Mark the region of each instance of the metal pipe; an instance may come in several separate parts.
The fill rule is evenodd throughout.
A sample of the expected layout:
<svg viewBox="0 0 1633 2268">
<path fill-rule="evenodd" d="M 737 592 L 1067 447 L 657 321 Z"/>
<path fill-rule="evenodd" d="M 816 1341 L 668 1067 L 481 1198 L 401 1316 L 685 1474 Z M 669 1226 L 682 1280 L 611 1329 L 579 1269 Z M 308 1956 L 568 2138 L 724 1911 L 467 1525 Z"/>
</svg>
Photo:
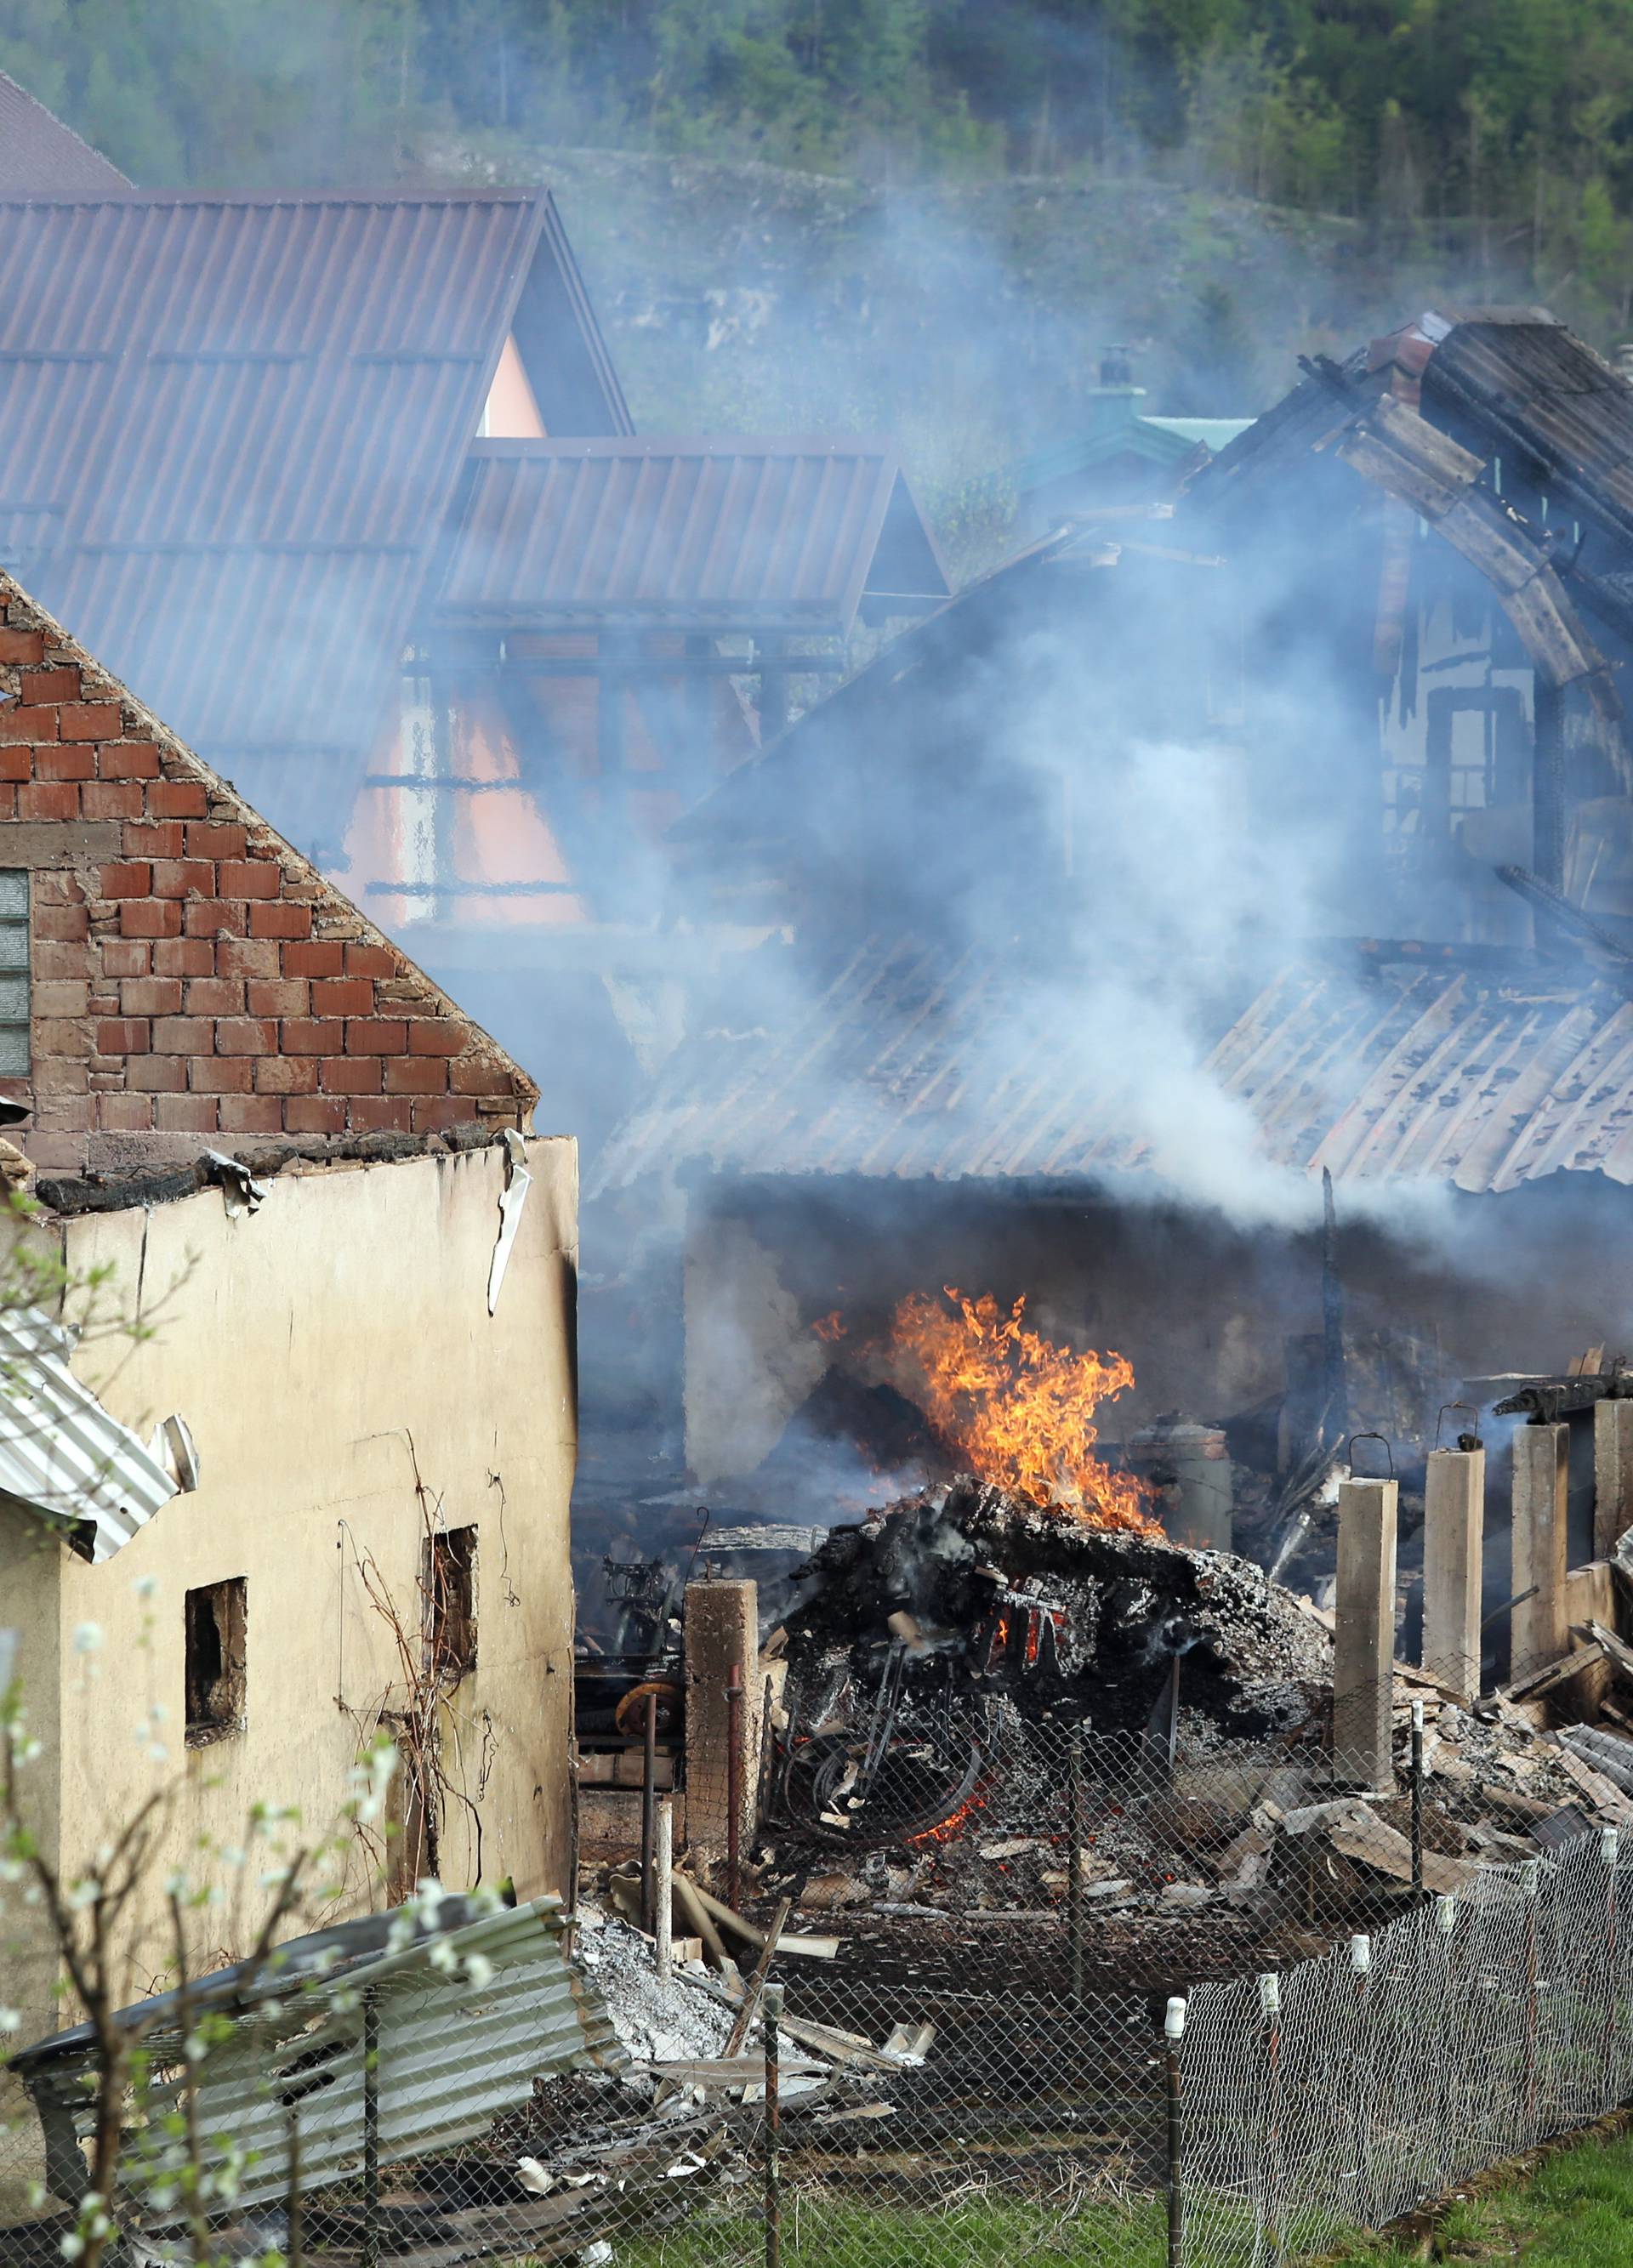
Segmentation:
<svg viewBox="0 0 1633 2268">
<path fill-rule="evenodd" d="M 729 1668 L 727 1690 L 728 1715 L 727 1801 L 728 1808 L 728 1876 L 727 1902 L 735 1912 L 741 1904 L 741 1846 L 743 1704 L 743 1670 L 740 1664 L 733 1663 Z"/>
<path fill-rule="evenodd" d="M 1086 1840 L 1083 1737 L 1081 1723 L 1072 1729 L 1068 1755 L 1070 1815 L 1068 1896 L 1068 1932 L 1072 2003 L 1080 2007 L 1083 1999 L 1086 1958 L 1086 1904 L 1084 1874 Z"/>
<path fill-rule="evenodd" d="M 652 1691 L 646 1696 L 644 1722 L 640 1870 L 642 1924 L 648 1934 L 654 1932 L 655 1913 L 654 1871 L 656 1742 L 657 1695 Z"/>
<path fill-rule="evenodd" d="M 1410 1794 L 1411 1873 L 1413 1897 L 1421 1901 L 1423 1894 L 1423 1827 L 1422 1808 L 1424 1767 L 1424 1705 L 1421 1698 L 1415 1698 L 1411 1704 Z"/>
<path fill-rule="evenodd" d="M 656 1819 L 654 1929 L 656 1975 L 666 1982 L 671 1976 L 673 1922 L 672 1907 L 673 1799 L 666 1796 L 658 1804 Z"/>
<path fill-rule="evenodd" d="M 363 1993 L 363 2132 L 364 2240 L 361 2268 L 380 2268 L 379 2068 L 379 2018 L 376 1994 L 371 1991 Z"/>
<path fill-rule="evenodd" d="M 288 2143 L 289 2173 L 286 2202 L 286 2232 L 288 2268 L 301 2268 L 304 2258 L 304 2224 L 299 2104 L 292 2102 L 288 2105 Z"/>
<path fill-rule="evenodd" d="M 781 2268 L 781 2209 L 780 2151 L 780 2117 L 779 2060 L 780 2053 L 780 2025 L 783 2005 L 783 1987 L 767 1984 L 762 1998 L 765 2105 L 765 2268 Z"/>
</svg>

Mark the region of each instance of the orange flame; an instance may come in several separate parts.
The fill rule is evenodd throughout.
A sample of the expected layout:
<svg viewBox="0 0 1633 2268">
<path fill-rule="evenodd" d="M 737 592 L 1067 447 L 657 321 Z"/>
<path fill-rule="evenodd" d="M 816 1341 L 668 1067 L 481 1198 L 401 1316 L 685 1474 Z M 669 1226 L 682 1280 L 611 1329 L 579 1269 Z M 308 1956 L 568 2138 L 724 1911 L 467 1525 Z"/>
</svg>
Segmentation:
<svg viewBox="0 0 1633 2268">
<path fill-rule="evenodd" d="M 1074 1353 L 1024 1327 L 1024 1296 L 1005 1314 L 991 1293 L 972 1300 L 950 1285 L 943 1292 L 950 1309 L 930 1294 L 911 1293 L 896 1309 L 892 1329 L 893 1350 L 912 1359 L 923 1377 L 919 1399 L 941 1433 L 958 1447 L 978 1476 L 1045 1506 L 1069 1511 L 1090 1525 L 1159 1533 L 1146 1507 L 1149 1491 L 1135 1476 L 1112 1470 L 1097 1454 L 1096 1410 L 1134 1383 L 1132 1365 L 1119 1354 Z"/>
<path fill-rule="evenodd" d="M 846 1336 L 847 1329 L 840 1311 L 836 1309 L 816 1322 L 812 1326 L 813 1332 L 825 1343 L 833 1344 Z"/>
</svg>

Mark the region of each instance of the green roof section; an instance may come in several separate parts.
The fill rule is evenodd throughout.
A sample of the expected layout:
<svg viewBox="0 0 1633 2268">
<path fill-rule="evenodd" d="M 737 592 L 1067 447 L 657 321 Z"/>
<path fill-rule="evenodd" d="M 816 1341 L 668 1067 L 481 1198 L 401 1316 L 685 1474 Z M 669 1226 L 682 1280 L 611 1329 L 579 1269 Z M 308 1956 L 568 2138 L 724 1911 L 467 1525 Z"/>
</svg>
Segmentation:
<svg viewBox="0 0 1633 2268">
<path fill-rule="evenodd" d="M 1159 465 L 1179 465 L 1201 445 L 1216 455 L 1254 419 L 1160 417 L 1145 415 L 1137 406 L 1146 399 L 1146 389 L 1131 385 L 1094 388 L 1090 423 L 1084 431 L 1019 460 L 1006 469 L 1006 481 L 1022 495 L 1120 456 L 1133 455 Z"/>
</svg>

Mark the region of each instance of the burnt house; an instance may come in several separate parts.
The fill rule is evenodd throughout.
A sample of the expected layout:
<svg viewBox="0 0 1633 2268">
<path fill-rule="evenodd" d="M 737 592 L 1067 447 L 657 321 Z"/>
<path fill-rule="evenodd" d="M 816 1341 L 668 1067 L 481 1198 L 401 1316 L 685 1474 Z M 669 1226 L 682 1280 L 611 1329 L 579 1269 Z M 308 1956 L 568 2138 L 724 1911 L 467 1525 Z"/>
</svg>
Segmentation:
<svg viewBox="0 0 1633 2268">
<path fill-rule="evenodd" d="M 947 586 L 891 453 L 880 445 L 640 441 L 556 206 L 543 190 L 358 197 L 218 198 L 67 186 L 47 174 L 0 207 L 0 444 L 11 469 L 0 512 L 0 557 L 299 846 L 526 1051 L 550 1045 L 565 1118 L 602 1124 L 634 1078 L 632 1040 L 661 1017 L 668 957 L 653 933 L 670 911 L 662 828 L 786 716 L 787 690 L 844 668 L 844 642 L 857 620 L 935 604 Z"/>
<path fill-rule="evenodd" d="M 1013 1301 L 1056 1339 L 1127 1354 L 1136 1384 L 1106 1406 L 1105 1436 L 1125 1445 L 1175 1409 L 1229 1428 L 1233 1456 L 1282 1470 L 1329 1397 L 1332 1317 L 1342 1310 L 1344 1416 L 1420 1453 L 1441 1404 L 1496 1373 L 1556 1371 L 1583 1346 L 1625 1340 L 1633 1060 L 1625 872 L 1626 459 L 1633 437 L 1633 388 L 1548 316 L 1502 311 L 1422 319 L 1304 381 L 1194 475 L 1171 517 L 1063 530 L 906 635 L 681 823 L 698 872 L 757 892 L 766 936 L 620 1131 L 590 1189 L 599 1204 L 669 1213 L 680 1314 L 669 1379 L 688 1468 L 712 1486 L 802 1505 L 862 1489 L 902 1433 L 876 1425 L 898 1303 L 943 1285 Z M 1232 844 L 1275 843 L 1265 918 L 1154 938 L 1119 866 L 1129 781 L 1144 783 L 1143 835 L 1162 848 L 1162 797 L 1204 786 Z M 1280 1192 L 1245 1186 L 1262 1165 Z"/>
</svg>

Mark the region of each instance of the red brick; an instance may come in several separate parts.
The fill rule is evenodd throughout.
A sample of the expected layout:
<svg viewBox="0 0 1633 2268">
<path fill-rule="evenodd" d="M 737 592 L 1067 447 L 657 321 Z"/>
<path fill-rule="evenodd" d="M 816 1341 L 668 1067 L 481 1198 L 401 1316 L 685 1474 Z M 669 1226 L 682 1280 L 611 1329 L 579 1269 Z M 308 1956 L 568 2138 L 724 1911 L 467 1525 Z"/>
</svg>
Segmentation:
<svg viewBox="0 0 1633 2268">
<path fill-rule="evenodd" d="M 36 903 L 57 905 L 84 902 L 84 894 L 76 877 L 67 870 L 46 869 L 36 873 L 33 882 L 33 895 Z"/>
<path fill-rule="evenodd" d="M 223 1095 L 218 1102 L 221 1130 L 233 1134 L 272 1134 L 283 1131 L 284 1105 L 277 1095 Z"/>
<path fill-rule="evenodd" d="M 88 1094 L 45 1105 L 37 1106 L 35 1122 L 38 1127 L 56 1130 L 89 1131 L 93 1124 L 97 1105 Z"/>
<path fill-rule="evenodd" d="M 129 1058 L 127 1082 L 131 1090 L 151 1092 L 185 1092 L 187 1086 L 188 1060 L 185 1057 L 151 1054 Z"/>
<path fill-rule="evenodd" d="M 249 982 L 246 1006 L 250 1015 L 273 1017 L 304 1017 L 308 1013 L 310 988 L 304 981 L 280 979 Z"/>
<path fill-rule="evenodd" d="M 181 979 L 144 976 L 124 981 L 121 986 L 120 1003 L 122 1012 L 128 1016 L 168 1016 L 180 1013 L 182 1006 L 182 983 Z"/>
<path fill-rule="evenodd" d="M 285 976 L 309 979 L 337 976 L 343 966 L 343 946 L 334 942 L 291 942 L 283 946 L 282 965 Z M 275 909 L 257 907 L 252 910 L 259 915 Z"/>
<path fill-rule="evenodd" d="M 315 981 L 311 987 L 313 1012 L 321 1015 L 366 1017 L 371 1015 L 374 1007 L 374 987 L 369 979 L 348 979 Z"/>
<path fill-rule="evenodd" d="M 245 854 L 247 840 L 246 830 L 242 825 L 206 821 L 193 821 L 186 827 L 188 856 L 214 860 L 242 858 Z"/>
<path fill-rule="evenodd" d="M 292 1133 L 337 1134 L 345 1131 L 348 1105 L 342 1098 L 308 1097 L 290 1097 L 284 1107 L 284 1118 L 285 1128 Z"/>
<path fill-rule="evenodd" d="M 311 909 L 307 906 L 278 900 L 255 902 L 249 908 L 249 932 L 252 936 L 294 939 L 309 938 L 312 924 Z"/>
<path fill-rule="evenodd" d="M 388 1093 L 421 1095 L 446 1092 L 448 1085 L 448 1065 L 444 1058 L 411 1057 L 389 1059 L 387 1064 L 385 1086 Z"/>
<path fill-rule="evenodd" d="M 386 947 L 366 944 L 351 943 L 345 946 L 345 966 L 348 976 L 371 978 L 388 977 L 403 974 L 402 958 Z"/>
<path fill-rule="evenodd" d="M 407 1044 L 408 1027 L 401 1021 L 373 1019 L 353 1018 L 347 1022 L 345 1028 L 345 1049 L 348 1053 L 388 1055 L 404 1053 Z"/>
<path fill-rule="evenodd" d="M 17 817 L 17 799 L 18 791 L 16 785 L 0 781 L 0 816 L 9 820 Z"/>
<path fill-rule="evenodd" d="M 377 1057 L 338 1057 L 321 1059 L 320 1065 L 321 1084 L 326 1093 L 357 1095 L 379 1094 L 381 1087 L 381 1059 Z"/>
<path fill-rule="evenodd" d="M 75 783 L 29 781 L 18 788 L 18 813 L 24 820 L 57 821 L 75 820 L 79 816 L 79 790 Z M 5 713 L 0 710 L 0 721 Z"/>
<path fill-rule="evenodd" d="M 104 741 L 116 737 L 121 733 L 122 721 L 117 706 L 102 703 L 67 703 L 59 709 L 60 735 L 63 740 L 79 741 Z"/>
<path fill-rule="evenodd" d="M 144 860 L 107 863 L 100 870 L 100 888 L 102 896 L 118 899 L 146 898 L 151 894 L 151 867 Z"/>
<path fill-rule="evenodd" d="M 88 942 L 75 944 L 49 941 L 35 941 L 31 955 L 33 974 L 37 978 L 78 978 L 89 980 L 93 972 L 93 956 Z"/>
<path fill-rule="evenodd" d="M 155 781 L 148 794 L 148 808 L 152 816 L 164 818 L 202 819 L 207 815 L 208 805 L 206 791 L 201 783 L 161 779 Z"/>
<path fill-rule="evenodd" d="M 100 947 L 100 961 L 105 978 L 111 979 L 147 976 L 151 967 L 152 946 L 138 941 L 108 938 Z"/>
<path fill-rule="evenodd" d="M 83 940 L 88 937 L 88 917 L 84 905 L 35 905 L 31 920 L 31 926 L 34 939 L 66 942 Z"/>
<path fill-rule="evenodd" d="M 457 1099 L 448 1096 L 417 1098 L 411 1107 L 411 1130 L 417 1133 L 440 1132 L 467 1118 L 469 1113 Z"/>
<path fill-rule="evenodd" d="M 179 934 L 181 925 L 181 908 L 179 901 L 146 898 L 122 902 L 120 908 L 120 929 L 123 936 L 152 939 L 174 937 Z"/>
<path fill-rule="evenodd" d="M 194 976 L 208 976 L 214 971 L 216 947 L 208 939 L 179 937 L 165 937 L 151 948 L 153 969 L 157 975 Z"/>
<path fill-rule="evenodd" d="M 208 1056 L 213 1052 L 213 1026 L 210 1020 L 196 1017 L 177 1016 L 157 1020 L 152 1027 L 152 1047 L 155 1053 Z"/>
<path fill-rule="evenodd" d="M 219 869 L 219 888 L 224 898 L 270 899 L 279 896 L 283 879 L 281 867 L 273 859 L 247 859 L 222 861 Z"/>
<path fill-rule="evenodd" d="M 36 1064 L 33 1078 L 35 1094 L 40 1098 L 88 1091 L 89 1070 L 87 1062 L 77 1049 L 72 1057 L 65 1056 L 52 1058 L 42 1054 Z"/>
<path fill-rule="evenodd" d="M 109 1132 L 140 1132 L 151 1130 L 153 1120 L 153 1097 L 149 1094 L 127 1093 L 106 1094 L 100 1102 L 98 1114 L 101 1125 Z"/>
<path fill-rule="evenodd" d="M 33 775 L 33 750 L 26 747 L 0 748 L 0 780 L 13 783 L 28 781 Z"/>
<path fill-rule="evenodd" d="M 17 705 L 0 708 L 0 742 L 35 744 L 56 741 L 58 712 L 55 708 L 39 707 L 30 708 Z"/>
<path fill-rule="evenodd" d="M 193 1092 L 217 1094 L 228 1093 L 245 1094 L 250 1093 L 252 1061 L 247 1055 L 233 1057 L 195 1057 L 189 1064 L 189 1086 Z"/>
<path fill-rule="evenodd" d="M 469 1045 L 470 1028 L 448 1018 L 428 1021 L 416 1021 L 410 1026 L 408 1043 L 410 1053 L 421 1056 L 455 1057 Z"/>
<path fill-rule="evenodd" d="M 101 1054 L 108 1056 L 128 1056 L 145 1054 L 149 1050 L 150 1029 L 148 1022 L 140 1017 L 102 1020 L 97 1027 L 97 1047 Z"/>
<path fill-rule="evenodd" d="M 218 1106 L 213 1097 L 190 1094 L 161 1094 L 156 1100 L 155 1123 L 158 1130 L 209 1134 L 217 1130 L 218 1121 Z"/>
<path fill-rule="evenodd" d="M 84 976 L 72 978 L 53 978 L 35 982 L 32 990 L 31 1012 L 36 1017 L 57 1018 L 84 1016 L 90 1011 L 89 983 Z"/>
<path fill-rule="evenodd" d="M 153 865 L 153 891 L 155 895 L 165 897 L 188 897 L 203 900 L 211 900 L 216 887 L 216 868 L 213 861 L 185 860 L 160 860 Z"/>
<path fill-rule="evenodd" d="M 217 1054 L 237 1057 L 275 1053 L 278 1051 L 278 1026 L 276 1020 L 240 1017 L 222 1020 L 217 1022 L 215 1043 Z"/>
<path fill-rule="evenodd" d="M 254 1065 L 254 1085 L 256 1092 L 271 1094 L 313 1094 L 318 1090 L 318 1057 L 281 1055 L 257 1059 Z"/>
<path fill-rule="evenodd" d="M 63 666 L 25 670 L 20 673 L 18 689 L 20 700 L 28 705 L 80 701 L 82 688 L 78 667 Z"/>
<path fill-rule="evenodd" d="M 351 1105 L 350 1115 L 352 1126 L 359 1131 L 410 1131 L 411 1104 L 407 1097 L 357 1097 Z"/>
<path fill-rule="evenodd" d="M 245 1005 L 245 989 L 242 980 L 205 976 L 188 982 L 186 992 L 186 1010 L 188 1014 L 216 1017 L 242 1014 Z"/>
<path fill-rule="evenodd" d="M 144 778 L 156 780 L 160 770 L 159 750 L 152 743 L 140 741 L 117 741 L 101 745 L 97 751 L 99 776 L 104 779 Z"/>
<path fill-rule="evenodd" d="M 230 904 L 218 899 L 191 899 L 186 902 L 184 924 L 187 934 L 212 937 L 242 937 L 245 928 L 245 910 L 242 903 Z"/>
<path fill-rule="evenodd" d="M 511 1076 L 500 1068 L 474 1056 L 453 1061 L 450 1066 L 452 1089 L 456 1094 L 467 1096 L 495 1096 L 510 1094 L 514 1090 Z"/>
<path fill-rule="evenodd" d="M 43 662 L 45 647 L 43 635 L 40 632 L 18 629 L 0 629 L 0 664 L 16 666 L 37 666 Z"/>
<path fill-rule="evenodd" d="M 95 753 L 90 747 L 51 747 L 35 748 L 33 759 L 34 777 L 43 779 L 92 780 L 95 776 Z"/>
<path fill-rule="evenodd" d="M 280 947 L 276 941 L 222 936 L 216 947 L 216 966 L 218 974 L 249 979 L 270 979 L 278 976 Z"/>
<path fill-rule="evenodd" d="M 138 821 L 144 805 L 141 785 L 134 781 L 96 781 L 85 784 L 81 791 L 82 813 L 87 820 Z M 0 762 L 0 777 L 4 776 L 4 764 Z M 127 850 L 135 847 L 126 843 Z"/>
<path fill-rule="evenodd" d="M 344 1045 L 345 1027 L 341 1021 L 292 1019 L 284 1021 L 281 1027 L 281 1049 L 290 1054 L 333 1055 L 341 1052 Z"/>
<path fill-rule="evenodd" d="M 127 824 L 122 840 L 127 858 L 142 858 L 151 860 L 180 858 L 182 853 L 184 833 L 182 823 L 178 821 L 142 822 Z M 144 793 L 138 783 L 121 784 L 140 796 Z"/>
<path fill-rule="evenodd" d="M 41 1057 L 79 1057 L 92 1053 L 92 1035 L 87 1024 L 79 1020 L 36 1016 L 32 1026 L 36 1054 Z"/>
</svg>

